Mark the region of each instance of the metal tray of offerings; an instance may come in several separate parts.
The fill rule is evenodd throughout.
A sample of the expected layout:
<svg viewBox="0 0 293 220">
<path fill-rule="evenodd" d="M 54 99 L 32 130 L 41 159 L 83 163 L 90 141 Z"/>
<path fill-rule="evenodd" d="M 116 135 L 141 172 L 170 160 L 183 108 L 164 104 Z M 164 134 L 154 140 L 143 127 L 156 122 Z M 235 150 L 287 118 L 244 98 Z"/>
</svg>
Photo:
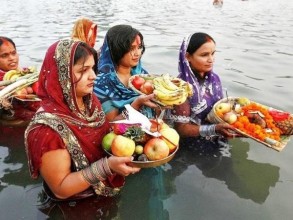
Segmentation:
<svg viewBox="0 0 293 220">
<path fill-rule="evenodd" d="M 213 108 L 206 118 L 212 123 L 228 123 L 223 119 L 223 115 L 219 110 L 219 105 L 222 103 L 226 103 L 230 104 L 232 110 L 237 116 L 237 120 L 233 123 L 230 124 L 235 127 L 235 131 L 245 137 L 250 138 L 268 147 L 277 151 L 282 151 L 290 140 L 290 136 L 292 135 L 293 115 L 287 112 L 269 107 L 265 105 L 249 100 L 249 104 L 245 105 L 236 111 L 235 112 L 235 107 L 239 102 L 239 98 L 231 97 L 220 99 L 213 107 Z M 290 120 L 291 126 L 290 133 L 282 132 L 282 124 L 273 117 L 273 113 L 286 114 Z M 261 115 L 266 124 L 266 127 L 262 127 L 254 123 L 250 122 L 246 115 L 248 111 Z"/>
<path fill-rule="evenodd" d="M 129 164 L 134 167 L 143 168 L 151 168 L 163 165 L 167 163 L 172 160 L 179 148 L 180 147 L 176 147 L 176 149 L 170 154 L 166 157 L 162 159 L 158 160 L 148 161 L 139 161 L 135 159 L 131 162 Z M 111 152 L 104 150 L 109 156 L 114 156 Z"/>
</svg>

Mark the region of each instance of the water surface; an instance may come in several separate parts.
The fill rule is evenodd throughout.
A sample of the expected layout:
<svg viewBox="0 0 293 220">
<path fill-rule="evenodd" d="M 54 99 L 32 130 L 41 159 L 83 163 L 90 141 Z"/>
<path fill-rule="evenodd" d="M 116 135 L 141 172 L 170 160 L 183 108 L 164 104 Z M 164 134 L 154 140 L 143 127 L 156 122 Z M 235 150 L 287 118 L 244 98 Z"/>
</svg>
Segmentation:
<svg viewBox="0 0 293 220">
<path fill-rule="evenodd" d="M 20 56 L 22 66 L 36 65 L 39 69 L 47 48 L 58 39 L 69 36 L 75 20 L 80 16 L 90 17 L 99 25 L 96 49 L 102 45 L 105 34 L 109 27 L 118 24 L 130 24 L 141 31 L 145 38 L 146 51 L 143 57 L 144 66 L 150 73 L 160 73 L 167 72 L 173 75 L 177 75 L 178 51 L 183 37 L 190 33 L 201 31 L 209 33 L 217 43 L 216 63 L 213 70 L 221 76 L 223 85 L 231 96 L 244 96 L 273 107 L 293 112 L 292 96 L 293 34 L 293 2 L 282 0 L 277 1 L 255 0 L 244 1 L 236 0 L 224 0 L 223 7 L 214 7 L 211 0 L 188 0 L 184 1 L 166 0 L 157 1 L 147 0 L 141 1 L 114 0 L 104 1 L 88 0 L 82 1 L 70 0 L 28 0 L 24 1 L 0 0 L 1 5 L 0 24 L 0 35 L 10 36 L 16 43 Z M 41 191 L 41 180 L 32 180 L 29 176 L 23 142 L 23 129 L 6 130 L 0 129 L 0 207 L 1 219 L 49 219 L 60 219 L 63 212 L 71 218 L 85 216 L 89 219 L 212 219 L 267 219 L 292 219 L 293 174 L 292 169 L 293 141 L 289 143 L 283 151 L 279 153 L 249 139 L 235 139 L 230 141 L 229 146 L 220 150 L 205 152 L 191 145 L 182 147 L 174 159 L 170 163 L 158 168 L 142 170 L 139 174 L 127 178 L 126 184 L 120 196 L 114 199 L 92 200 L 56 206 L 44 202 Z"/>
</svg>

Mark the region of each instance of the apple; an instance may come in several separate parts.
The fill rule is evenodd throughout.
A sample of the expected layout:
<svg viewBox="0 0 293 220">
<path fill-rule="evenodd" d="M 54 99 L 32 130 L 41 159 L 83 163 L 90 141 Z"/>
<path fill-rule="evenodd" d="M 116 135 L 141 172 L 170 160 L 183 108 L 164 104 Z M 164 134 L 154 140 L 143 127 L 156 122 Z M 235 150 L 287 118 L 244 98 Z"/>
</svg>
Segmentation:
<svg viewBox="0 0 293 220">
<path fill-rule="evenodd" d="M 132 139 L 125 137 L 121 135 L 117 135 L 112 142 L 111 147 L 112 154 L 116 156 L 125 157 L 132 156 L 135 150 L 135 143 Z"/>
<path fill-rule="evenodd" d="M 26 88 L 23 88 L 19 90 L 14 93 L 14 94 L 16 97 L 25 99 L 26 95 L 28 94 Z"/>
<path fill-rule="evenodd" d="M 140 91 L 143 93 L 148 95 L 153 93 L 154 89 L 154 85 L 153 85 L 152 81 L 148 80 L 140 87 Z"/>
<path fill-rule="evenodd" d="M 27 86 L 26 89 L 28 94 L 33 94 L 34 92 L 32 88 L 33 87 Z"/>
<path fill-rule="evenodd" d="M 216 110 L 217 115 L 222 116 L 226 113 L 230 111 L 231 111 L 231 105 L 229 103 L 221 102 L 223 103 L 219 103 L 215 108 L 215 112 Z"/>
<path fill-rule="evenodd" d="M 145 83 L 145 79 L 139 76 L 135 76 L 133 80 L 132 81 L 132 85 L 138 90 L 140 90 L 141 86 Z"/>
<path fill-rule="evenodd" d="M 171 153 L 178 147 L 179 143 L 180 137 L 176 130 L 172 128 L 168 127 L 170 128 L 166 128 L 162 129 L 159 131 L 162 136 L 160 138 L 164 141 L 165 141 L 169 148 L 169 152 Z"/>
<path fill-rule="evenodd" d="M 237 115 L 233 112 L 228 112 L 226 113 L 225 113 L 223 117 L 224 121 L 225 121 L 230 124 L 232 124 L 236 122 L 237 120 Z"/>
<path fill-rule="evenodd" d="M 139 155 L 141 155 L 143 152 L 143 146 L 141 145 L 136 145 L 135 148 L 135 153 Z"/>
<path fill-rule="evenodd" d="M 144 153 L 150 161 L 159 160 L 165 158 L 169 155 L 169 148 L 165 141 L 159 138 L 152 138 L 145 144 L 144 149 Z"/>
<path fill-rule="evenodd" d="M 34 93 L 37 94 L 39 86 L 39 84 L 37 80 L 36 82 L 31 85 L 32 88 Z"/>
<path fill-rule="evenodd" d="M 113 132 L 111 132 L 107 134 L 103 137 L 102 142 L 102 146 L 106 151 L 110 151 L 111 150 L 111 146 L 114 139 L 117 135 Z"/>
</svg>

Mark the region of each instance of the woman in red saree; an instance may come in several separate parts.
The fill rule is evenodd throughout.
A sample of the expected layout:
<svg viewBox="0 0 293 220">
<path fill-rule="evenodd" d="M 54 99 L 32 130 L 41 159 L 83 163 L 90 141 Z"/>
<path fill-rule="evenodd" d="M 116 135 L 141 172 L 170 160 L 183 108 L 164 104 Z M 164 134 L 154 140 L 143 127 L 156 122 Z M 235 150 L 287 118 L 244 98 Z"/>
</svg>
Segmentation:
<svg viewBox="0 0 293 220">
<path fill-rule="evenodd" d="M 39 107 L 39 102 L 22 101 L 14 99 L 9 106 L 3 108 L 0 102 L 0 127 L 3 126 L 3 127 L 10 126 L 17 127 L 26 126 L 33 116 Z M 16 46 L 13 40 L 7 37 L 0 36 L 0 81 L 2 81 L 5 73 L 11 70 L 22 70 L 19 67 L 19 55 L 17 52 Z M 0 86 L 0 90 L 4 88 Z M 10 103 L 10 99 L 6 101 Z"/>
<path fill-rule="evenodd" d="M 42 99 L 41 106 L 29 125 L 25 133 L 25 143 L 29 164 L 30 171 L 32 178 L 37 178 L 40 173 L 43 178 L 45 188 L 52 197 L 59 200 L 74 199 L 91 195 L 113 196 L 117 194 L 124 183 L 124 176 L 138 172 L 139 168 L 130 167 L 126 164 L 133 159 L 130 157 L 116 157 L 112 156 L 107 158 L 101 146 L 102 139 L 105 134 L 109 132 L 109 124 L 101 107 L 99 100 L 92 94 L 93 90 L 93 84 L 96 77 L 95 72 L 95 61 L 96 55 L 94 49 L 88 46 L 86 43 L 67 39 L 57 42 L 50 46 L 47 52 L 40 72 L 38 96 Z"/>
</svg>

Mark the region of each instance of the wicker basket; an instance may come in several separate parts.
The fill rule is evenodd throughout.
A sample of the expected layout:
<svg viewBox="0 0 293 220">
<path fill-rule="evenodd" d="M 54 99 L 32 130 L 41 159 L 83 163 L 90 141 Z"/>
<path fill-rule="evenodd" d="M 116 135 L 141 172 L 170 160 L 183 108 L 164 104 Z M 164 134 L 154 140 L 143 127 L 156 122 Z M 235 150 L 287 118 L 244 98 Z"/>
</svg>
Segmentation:
<svg viewBox="0 0 293 220">
<path fill-rule="evenodd" d="M 235 128 L 235 131 L 244 136 L 244 137 L 248 137 L 264 145 L 277 151 L 281 151 L 287 144 L 290 140 L 290 135 L 282 135 L 281 137 L 281 141 L 269 140 L 267 140 L 267 142 L 262 141 L 240 130 Z M 208 121 L 215 124 L 220 123 L 226 123 L 224 120 L 217 115 L 215 110 L 217 105 L 221 103 L 229 103 L 233 106 L 236 102 L 238 98 L 232 97 L 227 97 L 229 98 L 224 98 L 215 103 L 215 104 L 213 107 L 213 108 L 208 115 L 207 118 Z M 253 102 L 264 107 L 268 109 L 270 109 L 270 107 L 263 105 L 259 103 Z"/>
<path fill-rule="evenodd" d="M 215 110 L 217 105 L 219 105 L 221 103 L 231 103 L 231 107 L 236 101 L 238 99 L 233 97 L 230 97 L 222 99 L 215 103 L 212 109 L 207 116 L 207 120 L 211 123 L 215 124 L 220 123 L 225 123 L 225 121 L 217 115 Z"/>
</svg>

